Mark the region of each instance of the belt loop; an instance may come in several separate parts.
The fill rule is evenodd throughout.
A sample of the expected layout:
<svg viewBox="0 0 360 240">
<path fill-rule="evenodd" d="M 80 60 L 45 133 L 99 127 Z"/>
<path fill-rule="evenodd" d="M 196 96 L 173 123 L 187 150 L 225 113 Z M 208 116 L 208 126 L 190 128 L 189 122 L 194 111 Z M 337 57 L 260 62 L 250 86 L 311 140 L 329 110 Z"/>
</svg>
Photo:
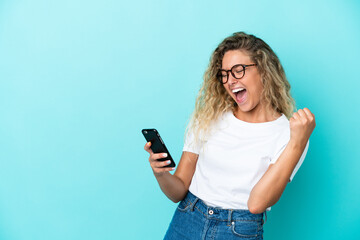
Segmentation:
<svg viewBox="0 0 360 240">
<path fill-rule="evenodd" d="M 194 210 L 195 205 L 199 199 L 200 198 L 196 198 L 191 204 L 190 209 L 191 211 L 195 211 Z"/>
<path fill-rule="evenodd" d="M 228 212 L 228 225 L 231 225 L 232 218 L 232 214 L 233 210 L 231 208 Z"/>
</svg>

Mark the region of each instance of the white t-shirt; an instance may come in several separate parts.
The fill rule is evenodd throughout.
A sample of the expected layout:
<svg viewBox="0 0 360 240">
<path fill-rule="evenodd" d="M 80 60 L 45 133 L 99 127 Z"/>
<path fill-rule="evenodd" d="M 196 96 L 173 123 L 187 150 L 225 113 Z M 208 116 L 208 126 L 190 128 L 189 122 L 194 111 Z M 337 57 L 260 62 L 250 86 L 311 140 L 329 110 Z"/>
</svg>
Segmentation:
<svg viewBox="0 0 360 240">
<path fill-rule="evenodd" d="M 248 209 L 247 203 L 251 190 L 264 174 L 268 168 L 270 164 L 275 163 L 285 148 L 290 139 L 290 126 L 289 121 L 284 114 L 276 120 L 262 123 L 251 123 L 239 120 L 233 115 L 232 111 L 228 111 L 221 116 L 217 122 L 212 125 L 212 133 L 207 140 L 201 140 L 195 145 L 193 131 L 189 131 L 186 136 L 183 151 L 193 152 L 199 155 L 195 172 L 188 190 L 201 199 L 210 206 L 228 209 Z M 301 157 L 289 179 L 291 181 L 304 160 L 308 149 L 309 140 Z M 268 207 L 266 210 L 270 211 L 272 207 Z"/>
</svg>

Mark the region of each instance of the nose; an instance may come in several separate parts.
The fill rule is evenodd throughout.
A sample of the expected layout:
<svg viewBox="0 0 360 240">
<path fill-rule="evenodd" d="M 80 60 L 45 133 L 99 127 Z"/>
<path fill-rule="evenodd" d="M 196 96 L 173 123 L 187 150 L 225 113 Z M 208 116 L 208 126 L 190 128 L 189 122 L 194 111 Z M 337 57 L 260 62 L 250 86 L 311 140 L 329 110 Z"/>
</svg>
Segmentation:
<svg viewBox="0 0 360 240">
<path fill-rule="evenodd" d="M 230 73 L 232 72 L 228 72 L 228 76 L 227 74 L 228 79 L 228 83 L 231 85 L 232 85 L 238 82 L 239 79 L 237 79 Z"/>
</svg>

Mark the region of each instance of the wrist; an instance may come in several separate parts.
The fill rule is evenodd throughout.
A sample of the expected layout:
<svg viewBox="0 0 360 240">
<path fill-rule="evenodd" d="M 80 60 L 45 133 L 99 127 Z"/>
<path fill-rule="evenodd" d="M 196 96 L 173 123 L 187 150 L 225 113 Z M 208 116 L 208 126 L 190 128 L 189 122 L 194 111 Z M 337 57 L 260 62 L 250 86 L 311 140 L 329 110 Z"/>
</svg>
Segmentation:
<svg viewBox="0 0 360 240">
<path fill-rule="evenodd" d="M 168 172 L 163 172 L 157 173 L 153 171 L 154 176 L 158 179 L 159 178 L 161 178 L 167 175 L 167 174 L 171 174 Z"/>
<path fill-rule="evenodd" d="M 305 147 L 307 143 L 307 141 L 299 141 L 291 139 L 290 140 L 288 144 L 293 150 L 300 150 L 302 151 Z"/>
</svg>

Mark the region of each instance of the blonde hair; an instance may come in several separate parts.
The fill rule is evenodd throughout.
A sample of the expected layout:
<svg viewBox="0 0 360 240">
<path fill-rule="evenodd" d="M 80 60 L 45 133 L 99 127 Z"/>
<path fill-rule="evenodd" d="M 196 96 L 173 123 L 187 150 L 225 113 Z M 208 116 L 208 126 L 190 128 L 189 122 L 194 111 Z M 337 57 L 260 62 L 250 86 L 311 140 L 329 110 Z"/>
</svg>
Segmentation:
<svg viewBox="0 0 360 240">
<path fill-rule="evenodd" d="M 218 119 L 220 115 L 229 110 L 235 111 L 237 104 L 233 99 L 226 91 L 222 83 L 217 80 L 217 74 L 222 65 L 222 60 L 225 53 L 231 50 L 241 50 L 245 51 L 256 66 L 262 80 L 263 86 L 262 96 L 266 103 L 266 108 L 273 108 L 276 112 L 283 113 L 289 119 L 292 115 L 295 109 L 295 102 L 290 93 L 290 85 L 287 79 L 283 68 L 277 56 L 269 46 L 261 39 L 243 32 L 236 32 L 222 41 L 211 55 L 208 67 L 204 74 L 203 81 L 196 100 L 195 107 L 191 117 L 190 123 L 187 128 L 187 133 L 190 129 L 194 132 L 195 140 L 199 139 L 200 135 L 205 136 L 210 133 L 212 123 Z"/>
</svg>

